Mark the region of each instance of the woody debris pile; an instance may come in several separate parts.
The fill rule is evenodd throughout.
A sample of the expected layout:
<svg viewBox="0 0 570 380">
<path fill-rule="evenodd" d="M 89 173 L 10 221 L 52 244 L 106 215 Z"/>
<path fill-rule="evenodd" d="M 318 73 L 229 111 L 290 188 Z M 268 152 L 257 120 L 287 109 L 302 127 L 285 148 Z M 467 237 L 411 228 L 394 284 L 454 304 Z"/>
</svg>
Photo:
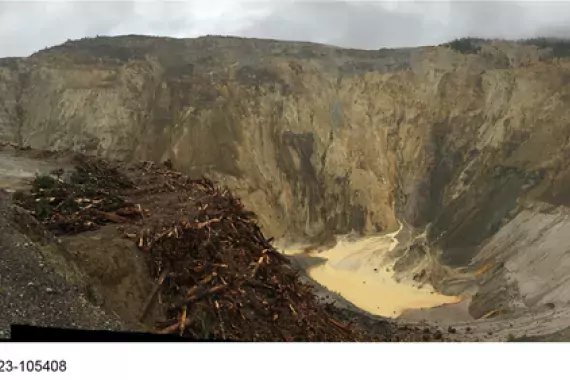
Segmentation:
<svg viewBox="0 0 570 380">
<path fill-rule="evenodd" d="M 39 175 L 32 182 L 32 187 L 29 193 L 19 191 L 14 194 L 14 199 L 23 207 L 31 211 L 35 218 L 41 221 L 56 235 L 75 233 L 95 229 L 107 223 L 113 222 L 118 223 L 126 222 L 128 218 L 140 215 L 141 211 L 135 208 L 133 204 L 129 203 L 120 195 L 122 190 L 134 187 L 133 182 L 115 168 L 103 161 L 95 162 L 82 156 L 77 156 L 75 170 L 71 173 L 65 173 L 61 170 L 57 170 L 49 175 Z"/>
<path fill-rule="evenodd" d="M 148 163 L 127 167 L 122 172 L 104 160 L 78 156 L 73 173 L 56 172 L 49 176 L 37 176 L 30 193 L 17 193 L 14 199 L 57 235 L 76 234 L 112 223 L 118 224 L 126 239 L 130 239 L 145 253 L 150 273 L 157 283 L 142 309 L 140 319 L 157 333 L 178 335 L 194 339 L 214 339 L 252 341 L 354 341 L 387 339 L 381 333 L 372 336 L 351 325 L 333 306 L 320 303 L 315 297 L 311 286 L 301 281 L 299 274 L 286 257 L 272 247 L 271 240 L 264 237 L 254 217 L 229 190 L 221 188 L 205 178 L 193 180 L 179 172 L 171 170 L 171 166 Z M 149 311 L 158 309 L 162 318 L 149 320 Z"/>
</svg>

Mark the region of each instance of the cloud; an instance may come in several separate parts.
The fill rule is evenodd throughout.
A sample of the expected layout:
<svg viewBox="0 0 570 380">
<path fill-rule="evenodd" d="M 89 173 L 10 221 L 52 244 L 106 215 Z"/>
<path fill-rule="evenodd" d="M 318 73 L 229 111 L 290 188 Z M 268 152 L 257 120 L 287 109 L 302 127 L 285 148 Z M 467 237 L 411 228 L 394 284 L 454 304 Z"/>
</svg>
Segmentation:
<svg viewBox="0 0 570 380">
<path fill-rule="evenodd" d="M 409 2 L 302 2 L 288 3 L 276 8 L 264 18 L 239 33 L 249 36 L 265 36 L 279 39 L 298 40 L 307 40 L 329 43 L 347 47 L 374 49 L 385 47 L 397 47 L 439 44 L 453 39 L 470 36 L 474 37 L 516 39 L 533 37 L 540 35 L 555 35 L 561 37 L 570 37 L 570 7 L 570 3 L 528 2 L 455 1 L 431 2 Z"/>
<path fill-rule="evenodd" d="M 277 7 L 268 16 L 247 28 L 240 31 L 241 35 L 252 37 L 264 37 L 291 40 L 305 40 L 355 48 L 376 48 L 384 46 L 399 46 L 421 44 L 426 38 L 422 36 L 422 32 L 429 29 L 429 22 L 414 14 L 390 11 L 376 3 L 366 2 L 359 3 L 337 2 L 326 3 L 318 2 L 286 4 Z"/>
<path fill-rule="evenodd" d="M 68 39 L 73 39 L 100 34 L 104 34 L 121 23 L 123 19 L 132 14 L 134 3 L 119 2 L 111 3 L 33 2 L 2 2 L 0 6 L 0 56 L 27 55 L 45 47 L 61 43 Z"/>
<path fill-rule="evenodd" d="M 391 2 L 320 1 L 305 2 L 281 0 L 255 2 L 234 0 L 204 1 L 183 2 L 127 2 L 123 1 L 103 2 L 26 2 L 22 1 L 0 2 L 0 56 L 25 56 L 45 47 L 59 44 L 69 39 L 100 35 L 141 34 L 180 37 L 193 37 L 209 34 L 216 34 L 320 42 L 346 47 L 370 49 L 438 44 L 456 38 L 467 36 L 507 38 L 522 38 L 543 35 L 570 37 L 570 2 L 467 2 L 463 1 L 415 2 Z"/>
</svg>

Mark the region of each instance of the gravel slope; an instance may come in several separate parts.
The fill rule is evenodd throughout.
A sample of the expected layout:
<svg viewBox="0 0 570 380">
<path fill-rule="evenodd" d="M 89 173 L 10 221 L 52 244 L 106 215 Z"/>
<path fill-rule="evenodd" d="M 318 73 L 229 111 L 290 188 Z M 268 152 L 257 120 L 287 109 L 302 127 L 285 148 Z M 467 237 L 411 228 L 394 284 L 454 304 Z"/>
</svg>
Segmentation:
<svg viewBox="0 0 570 380">
<path fill-rule="evenodd" d="M 10 324 L 29 324 L 37 326 L 62 327 L 68 328 L 73 327 L 89 329 L 122 330 L 126 327 L 115 317 L 107 315 L 102 311 L 88 303 L 79 290 L 70 285 L 46 263 L 40 251 L 27 237 L 20 233 L 10 218 L 12 211 L 8 203 L 8 195 L 0 189 L 0 311 L 0 338 L 9 338 L 10 330 Z"/>
</svg>

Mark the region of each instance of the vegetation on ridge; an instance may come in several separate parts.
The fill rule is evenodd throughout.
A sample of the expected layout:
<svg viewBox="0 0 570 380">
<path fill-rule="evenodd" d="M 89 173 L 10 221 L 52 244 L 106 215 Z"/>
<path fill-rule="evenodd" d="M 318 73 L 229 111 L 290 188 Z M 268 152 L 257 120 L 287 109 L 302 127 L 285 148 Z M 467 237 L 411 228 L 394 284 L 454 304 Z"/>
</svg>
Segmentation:
<svg viewBox="0 0 570 380">
<path fill-rule="evenodd" d="M 524 45 L 530 45 L 545 49 L 551 49 L 553 58 L 565 58 L 570 57 L 570 39 L 551 37 L 537 37 L 535 38 L 523 39 L 512 41 Z M 482 43 L 493 41 L 491 39 L 487 39 L 468 37 L 460 38 L 441 45 L 452 49 L 463 54 L 476 54 L 480 52 Z M 496 41 L 509 41 L 505 40 L 499 39 Z"/>
<path fill-rule="evenodd" d="M 456 39 L 448 43 L 442 45 L 450 48 L 463 54 L 477 54 L 481 49 L 480 44 L 486 41 L 486 40 L 478 38 L 471 38 L 467 37 L 469 38 L 464 38 Z"/>
<path fill-rule="evenodd" d="M 527 39 L 519 41 L 521 43 L 527 45 L 532 45 L 536 46 L 540 48 L 548 48 L 552 49 L 553 57 L 558 58 L 565 58 L 570 57 L 570 39 L 556 38 L 544 37 L 535 38 Z"/>
</svg>

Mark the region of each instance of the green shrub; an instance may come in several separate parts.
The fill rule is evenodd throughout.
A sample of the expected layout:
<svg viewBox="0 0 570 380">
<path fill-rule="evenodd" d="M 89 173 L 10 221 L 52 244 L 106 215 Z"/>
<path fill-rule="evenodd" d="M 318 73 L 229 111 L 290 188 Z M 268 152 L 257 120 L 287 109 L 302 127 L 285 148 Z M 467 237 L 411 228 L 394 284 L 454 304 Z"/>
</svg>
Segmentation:
<svg viewBox="0 0 570 380">
<path fill-rule="evenodd" d="M 480 44 L 486 40 L 474 38 L 460 38 L 462 39 L 457 39 L 443 45 L 463 54 L 477 54 L 481 49 Z"/>
<path fill-rule="evenodd" d="M 52 207 L 48 199 L 44 198 L 42 198 L 36 203 L 35 212 L 35 217 L 39 220 L 46 220 L 50 218 L 53 214 Z"/>
<path fill-rule="evenodd" d="M 56 180 L 52 177 L 48 175 L 37 175 L 33 181 L 32 183 L 33 189 L 37 190 L 42 189 L 50 189 L 56 186 Z"/>
</svg>

